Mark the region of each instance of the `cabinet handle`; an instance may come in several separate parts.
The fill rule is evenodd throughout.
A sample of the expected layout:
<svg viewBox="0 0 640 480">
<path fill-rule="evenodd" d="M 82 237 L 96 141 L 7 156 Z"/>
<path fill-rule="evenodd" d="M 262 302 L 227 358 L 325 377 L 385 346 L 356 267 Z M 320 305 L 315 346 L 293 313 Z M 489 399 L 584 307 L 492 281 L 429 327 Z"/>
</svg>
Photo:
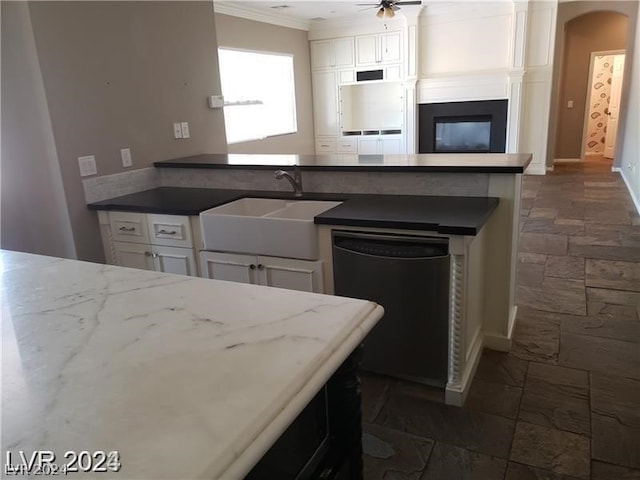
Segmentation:
<svg viewBox="0 0 640 480">
<path fill-rule="evenodd" d="M 256 269 L 256 265 L 254 264 L 250 264 L 249 267 L 251 270 L 255 270 Z"/>
<path fill-rule="evenodd" d="M 258 264 L 258 269 L 260 270 L 264 270 L 265 266 L 262 264 Z"/>
<path fill-rule="evenodd" d="M 136 230 L 136 228 L 134 227 L 128 227 L 122 226 L 118 228 L 120 229 L 118 230 L 125 232 L 132 232 Z"/>
<path fill-rule="evenodd" d="M 151 252 L 147 251 L 144 252 L 145 256 L 149 257 L 153 255 Z"/>
<path fill-rule="evenodd" d="M 158 234 L 175 235 L 177 234 L 177 231 L 169 231 L 162 229 L 159 232 L 158 230 Z"/>
</svg>

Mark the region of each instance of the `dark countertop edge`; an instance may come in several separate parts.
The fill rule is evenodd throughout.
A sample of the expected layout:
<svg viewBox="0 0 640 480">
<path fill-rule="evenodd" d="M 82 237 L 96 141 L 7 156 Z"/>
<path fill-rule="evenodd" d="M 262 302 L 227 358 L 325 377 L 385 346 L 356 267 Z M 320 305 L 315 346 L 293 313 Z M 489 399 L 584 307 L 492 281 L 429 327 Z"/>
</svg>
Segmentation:
<svg viewBox="0 0 640 480">
<path fill-rule="evenodd" d="M 297 167 L 302 171 L 316 171 L 367 172 L 407 172 L 412 173 L 421 172 L 444 173 L 490 173 L 523 174 L 526 168 L 525 166 L 444 166 L 440 165 L 430 166 L 408 166 L 376 165 L 314 166 L 302 165 Z M 154 162 L 154 167 L 159 168 L 172 168 L 215 169 L 246 170 L 272 170 L 282 168 L 291 168 L 293 165 L 239 165 L 217 164 L 190 163 L 186 162 L 174 163 L 170 161 Z"/>
<path fill-rule="evenodd" d="M 420 231 L 430 231 L 442 234 L 453 235 L 477 235 L 499 204 L 499 199 L 498 199 L 479 221 L 477 226 L 466 226 L 444 225 L 435 223 L 413 222 L 386 220 L 358 219 L 344 218 L 338 219 L 319 216 L 314 217 L 314 223 L 320 225 L 330 225 L 344 227 L 359 227 L 397 229 Z M 219 203 L 215 203 L 205 209 L 212 208 L 244 198 L 266 198 L 300 200 L 310 200 L 315 199 L 339 201 L 345 202 L 356 196 L 365 196 L 369 194 L 350 194 L 309 192 L 301 197 L 296 197 L 287 192 L 249 191 L 243 192 L 229 192 L 229 197 Z M 156 207 L 145 205 L 102 204 L 97 203 L 87 204 L 88 210 L 101 211 L 118 211 L 155 214 L 194 216 L 198 216 L 203 209 L 186 209 L 178 207 Z M 386 196 L 383 194 L 375 194 L 372 196 Z M 405 196 L 403 195 L 388 195 L 392 196 Z"/>
<path fill-rule="evenodd" d="M 441 226 L 440 224 L 394 221 L 386 221 L 347 219 L 326 219 L 317 217 L 313 220 L 315 224 L 345 227 L 356 227 L 377 228 L 405 230 L 424 231 L 430 231 L 442 234 L 461 235 L 477 235 L 478 231 L 478 227 Z"/>
</svg>

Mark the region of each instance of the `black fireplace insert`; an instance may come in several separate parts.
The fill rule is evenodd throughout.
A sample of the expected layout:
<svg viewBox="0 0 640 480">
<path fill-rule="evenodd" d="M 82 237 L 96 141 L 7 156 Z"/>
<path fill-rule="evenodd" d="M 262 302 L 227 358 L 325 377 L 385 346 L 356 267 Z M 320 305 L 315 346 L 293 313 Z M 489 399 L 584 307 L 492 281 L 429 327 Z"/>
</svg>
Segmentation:
<svg viewBox="0 0 640 480">
<path fill-rule="evenodd" d="M 419 153 L 504 153 L 506 145 L 507 114 L 508 99 L 495 100 L 439 103 L 419 104 Z"/>
</svg>

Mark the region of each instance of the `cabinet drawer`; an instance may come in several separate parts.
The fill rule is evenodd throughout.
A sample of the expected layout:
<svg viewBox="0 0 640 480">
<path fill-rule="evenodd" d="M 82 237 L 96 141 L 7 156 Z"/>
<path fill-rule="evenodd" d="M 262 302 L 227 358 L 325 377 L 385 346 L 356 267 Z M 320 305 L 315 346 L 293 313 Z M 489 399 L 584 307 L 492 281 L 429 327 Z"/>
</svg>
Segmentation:
<svg viewBox="0 0 640 480">
<path fill-rule="evenodd" d="M 166 215 L 150 214 L 147 215 L 150 243 L 154 245 L 160 245 L 180 247 L 192 248 L 192 237 L 188 216 Z"/>
<path fill-rule="evenodd" d="M 335 153 L 336 148 L 336 144 L 335 139 L 326 139 L 324 140 L 316 140 L 316 153 Z"/>
<path fill-rule="evenodd" d="M 113 240 L 136 243 L 149 243 L 149 238 L 146 219 L 146 215 L 142 213 L 118 212 L 109 212 L 109 222 Z"/>
<path fill-rule="evenodd" d="M 339 140 L 337 146 L 337 152 L 340 153 L 357 153 L 358 149 L 356 140 Z"/>
</svg>

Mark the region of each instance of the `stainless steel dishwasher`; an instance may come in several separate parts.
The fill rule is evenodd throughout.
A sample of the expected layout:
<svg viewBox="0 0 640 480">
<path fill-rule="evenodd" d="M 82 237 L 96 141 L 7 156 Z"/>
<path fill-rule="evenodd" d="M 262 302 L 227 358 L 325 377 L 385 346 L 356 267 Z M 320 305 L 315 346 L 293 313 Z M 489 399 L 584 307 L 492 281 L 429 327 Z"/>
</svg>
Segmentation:
<svg viewBox="0 0 640 480">
<path fill-rule="evenodd" d="M 445 386 L 447 377 L 449 269 L 448 240 L 441 238 L 341 231 L 333 231 L 333 257 L 335 294 L 374 301 L 384 306 L 385 315 L 365 338 L 362 369 L 441 387 Z"/>
</svg>

